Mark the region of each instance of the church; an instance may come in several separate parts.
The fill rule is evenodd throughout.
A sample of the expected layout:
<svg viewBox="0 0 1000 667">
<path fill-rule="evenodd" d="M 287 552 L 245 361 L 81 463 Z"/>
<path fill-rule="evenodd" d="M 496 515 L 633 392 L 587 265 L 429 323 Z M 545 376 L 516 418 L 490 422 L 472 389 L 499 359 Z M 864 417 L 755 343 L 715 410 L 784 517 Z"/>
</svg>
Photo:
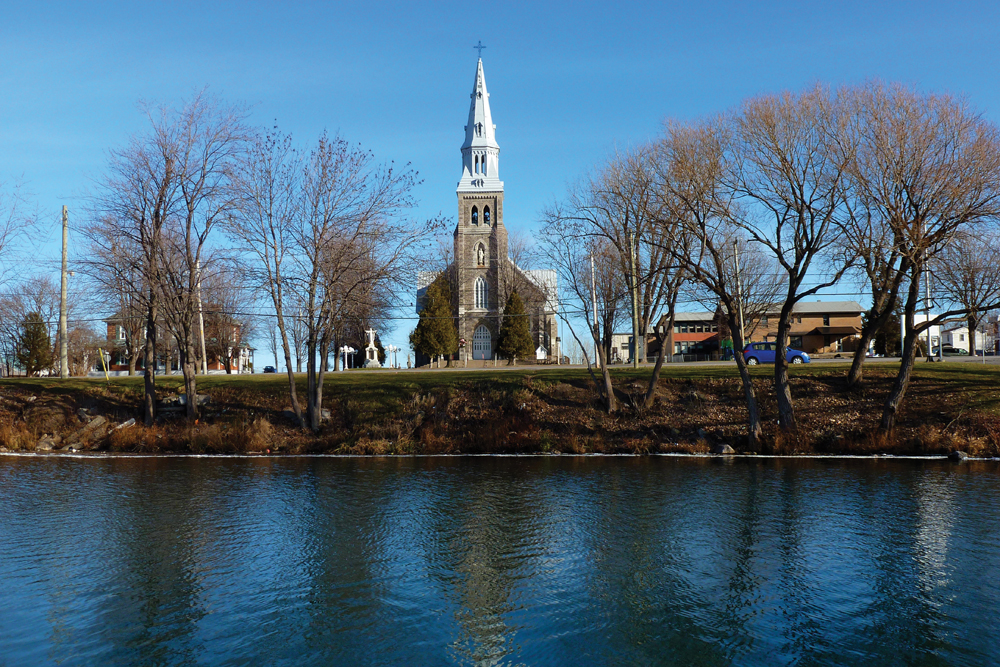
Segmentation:
<svg viewBox="0 0 1000 667">
<path fill-rule="evenodd" d="M 516 290 L 524 303 L 535 348 L 535 360 L 539 363 L 556 363 L 560 355 L 556 316 L 558 304 L 556 271 L 550 270 L 529 270 L 520 268 L 509 255 L 507 230 L 504 223 L 504 185 L 499 172 L 499 153 L 481 57 L 477 65 L 464 141 L 461 147 L 462 175 L 457 187 L 458 213 L 452 261 L 447 270 L 452 286 L 452 311 L 456 319 L 458 338 L 465 343 L 456 357 L 460 361 L 483 362 L 495 358 L 496 343 L 503 314 L 502 310 L 510 293 Z M 421 309 L 426 289 L 439 273 L 424 272 L 418 277 L 417 312 Z"/>
</svg>

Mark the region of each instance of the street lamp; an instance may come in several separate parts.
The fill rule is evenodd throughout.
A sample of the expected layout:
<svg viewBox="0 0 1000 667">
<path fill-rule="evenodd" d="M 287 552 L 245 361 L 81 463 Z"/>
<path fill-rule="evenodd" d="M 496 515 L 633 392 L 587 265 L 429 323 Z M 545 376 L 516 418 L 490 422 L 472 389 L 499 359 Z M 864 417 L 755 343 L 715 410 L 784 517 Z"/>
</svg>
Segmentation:
<svg viewBox="0 0 1000 667">
<path fill-rule="evenodd" d="M 345 345 L 338 348 L 338 352 L 343 356 L 343 362 L 341 370 L 346 372 L 348 363 L 348 355 L 353 355 L 358 351 L 352 347 Z"/>
</svg>

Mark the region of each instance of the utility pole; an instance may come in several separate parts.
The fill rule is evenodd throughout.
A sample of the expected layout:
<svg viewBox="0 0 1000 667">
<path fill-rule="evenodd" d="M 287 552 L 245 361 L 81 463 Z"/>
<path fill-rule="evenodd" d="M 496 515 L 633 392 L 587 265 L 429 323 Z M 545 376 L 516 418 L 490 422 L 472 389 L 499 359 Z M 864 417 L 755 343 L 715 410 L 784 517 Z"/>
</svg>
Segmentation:
<svg viewBox="0 0 1000 667">
<path fill-rule="evenodd" d="M 925 324 L 927 324 L 927 340 L 926 357 L 928 362 L 933 361 L 932 355 L 931 338 L 931 327 L 929 326 L 930 318 L 930 272 L 925 267 Z M 939 339 L 939 348 L 941 347 Z"/>
<path fill-rule="evenodd" d="M 207 361 L 204 328 L 203 305 L 202 303 L 201 286 L 200 259 L 196 260 L 197 284 L 197 301 L 199 317 L 200 344 L 201 348 L 201 358 L 202 374 L 207 376 Z"/>
<path fill-rule="evenodd" d="M 630 258 L 632 303 L 633 327 L 633 347 L 632 354 L 633 368 L 638 368 L 639 362 L 640 339 L 638 305 L 637 268 L 635 233 L 633 230 L 630 235 Z M 646 345 L 642 345 L 643 352 Z"/>
<path fill-rule="evenodd" d="M 744 317 L 742 293 L 740 274 L 740 269 L 738 259 L 738 240 L 733 239 L 734 255 L 734 261 L 736 280 L 739 317 L 739 322 L 740 340 L 745 346 L 744 331 Z M 742 354 L 743 350 L 734 350 L 734 354 Z"/>
<path fill-rule="evenodd" d="M 67 267 L 68 232 L 68 208 L 64 205 L 62 209 L 62 251 L 61 274 L 61 291 L 59 325 L 60 351 L 60 378 L 65 379 L 69 378 L 68 351 L 67 302 L 67 284 L 68 280 Z"/>
<path fill-rule="evenodd" d="M 598 327 L 596 288 L 595 265 L 593 253 L 590 257 L 591 262 L 592 292 L 593 316 L 593 327 L 595 344 L 594 347 L 594 362 L 597 363 L 598 359 L 598 342 L 599 340 Z"/>
</svg>

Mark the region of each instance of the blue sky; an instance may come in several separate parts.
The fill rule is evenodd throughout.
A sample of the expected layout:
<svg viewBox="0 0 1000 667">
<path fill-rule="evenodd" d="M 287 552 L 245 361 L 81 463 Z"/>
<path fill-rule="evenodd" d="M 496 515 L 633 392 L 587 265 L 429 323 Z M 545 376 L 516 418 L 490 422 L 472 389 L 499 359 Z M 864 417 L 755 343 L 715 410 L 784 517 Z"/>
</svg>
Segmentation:
<svg viewBox="0 0 1000 667">
<path fill-rule="evenodd" d="M 1000 3 L 862 2 L 632 3 L 320 3 L 90 3 L 4 2 L 0 8 L 0 181 L 23 177 L 49 237 L 31 254 L 39 271 L 56 270 L 58 216 L 62 204 L 81 212 L 82 197 L 104 169 L 107 151 L 145 128 L 137 101 L 176 102 L 205 87 L 224 100 L 251 104 L 254 123 L 277 123 L 305 144 L 325 129 L 372 149 L 379 159 L 410 163 L 422 174 L 417 215 L 455 217 L 461 146 L 480 39 L 501 156 L 500 174 L 506 185 L 505 222 L 512 229 L 533 230 L 542 208 L 614 149 L 654 138 L 666 117 L 693 118 L 722 111 L 755 94 L 802 88 L 817 81 L 837 85 L 876 77 L 964 95 L 989 118 L 1000 121 Z M 403 322 L 385 341 L 403 345 L 413 323 Z"/>
</svg>

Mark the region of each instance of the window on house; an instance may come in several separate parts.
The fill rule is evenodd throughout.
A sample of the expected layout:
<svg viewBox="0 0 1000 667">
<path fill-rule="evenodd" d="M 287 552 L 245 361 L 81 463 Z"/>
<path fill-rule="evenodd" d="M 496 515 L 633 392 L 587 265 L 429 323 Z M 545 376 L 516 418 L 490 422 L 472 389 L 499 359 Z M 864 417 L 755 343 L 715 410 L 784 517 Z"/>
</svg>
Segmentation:
<svg viewBox="0 0 1000 667">
<path fill-rule="evenodd" d="M 674 327 L 674 333 L 676 334 L 680 333 L 680 325 L 675 324 Z"/>
<path fill-rule="evenodd" d="M 688 326 L 687 324 L 684 324 L 680 325 L 680 333 L 684 333 L 684 334 L 688 333 Z"/>
<path fill-rule="evenodd" d="M 763 315 L 761 319 L 761 325 L 766 327 L 769 323 L 769 319 L 767 315 Z"/>
<path fill-rule="evenodd" d="M 830 316 L 828 315 L 824 315 L 823 318 L 823 326 L 830 326 Z"/>
<path fill-rule="evenodd" d="M 719 330 L 718 325 L 717 323 L 713 323 L 711 329 L 712 332 L 718 332 Z"/>
<path fill-rule="evenodd" d="M 959 340 L 960 342 L 964 342 L 965 341 L 965 337 L 964 333 L 960 333 L 959 336 Z"/>
</svg>

